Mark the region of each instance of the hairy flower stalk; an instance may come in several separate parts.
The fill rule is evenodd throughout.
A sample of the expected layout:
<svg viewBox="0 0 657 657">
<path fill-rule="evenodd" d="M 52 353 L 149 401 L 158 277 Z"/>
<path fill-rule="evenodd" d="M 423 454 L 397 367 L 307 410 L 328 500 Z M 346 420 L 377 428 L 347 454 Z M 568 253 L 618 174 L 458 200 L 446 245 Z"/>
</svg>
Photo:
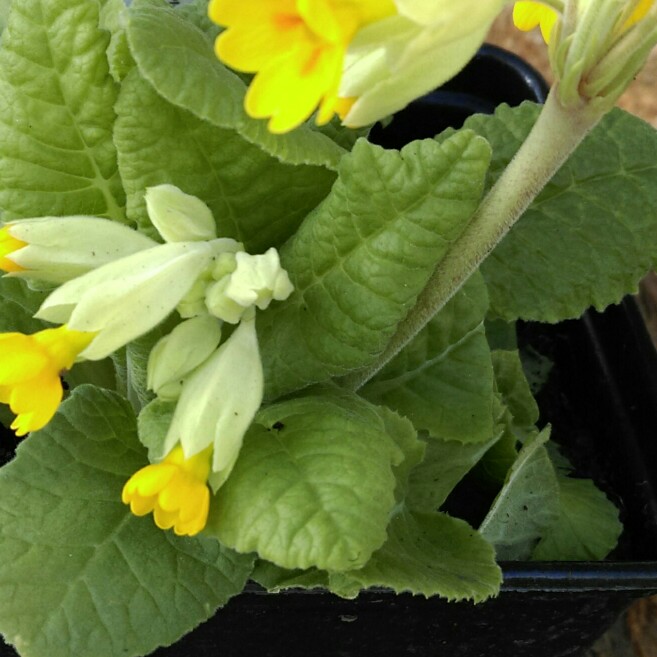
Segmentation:
<svg viewBox="0 0 657 657">
<path fill-rule="evenodd" d="M 550 36 L 550 57 L 557 80 L 536 123 L 520 149 L 483 201 L 468 225 L 439 264 L 413 309 L 401 323 L 386 349 L 371 366 L 343 378 L 343 385 L 357 390 L 368 381 L 405 347 L 448 302 L 505 236 L 552 177 L 589 132 L 613 106 L 624 89 L 630 84 L 657 40 L 657 4 L 652 0 L 606 0 L 602 2 L 587 0 L 566 0 L 563 13 L 552 29 Z M 544 11 L 554 11 L 546 6 Z"/>
</svg>

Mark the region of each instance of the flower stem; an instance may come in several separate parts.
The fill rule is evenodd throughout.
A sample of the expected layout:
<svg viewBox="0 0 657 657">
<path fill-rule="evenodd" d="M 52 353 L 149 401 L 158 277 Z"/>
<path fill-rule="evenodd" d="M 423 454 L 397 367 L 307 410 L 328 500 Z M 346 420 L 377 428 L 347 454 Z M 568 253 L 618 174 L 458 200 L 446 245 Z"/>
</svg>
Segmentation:
<svg viewBox="0 0 657 657">
<path fill-rule="evenodd" d="M 356 391 L 368 381 L 406 346 L 445 305 L 463 285 L 499 243 L 582 140 L 603 115 L 586 105 L 567 110 L 560 106 L 557 87 L 553 87 L 539 116 L 529 135 L 503 173 L 484 199 L 461 235 L 455 241 L 419 296 L 415 306 L 401 323 L 385 350 L 372 365 L 343 378 L 341 384 Z"/>
</svg>

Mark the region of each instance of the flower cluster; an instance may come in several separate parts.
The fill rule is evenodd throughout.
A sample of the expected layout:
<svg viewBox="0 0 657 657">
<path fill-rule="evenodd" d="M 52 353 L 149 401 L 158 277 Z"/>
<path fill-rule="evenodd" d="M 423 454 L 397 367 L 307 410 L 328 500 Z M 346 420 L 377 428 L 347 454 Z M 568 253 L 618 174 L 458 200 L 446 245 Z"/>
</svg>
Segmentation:
<svg viewBox="0 0 657 657">
<path fill-rule="evenodd" d="M 657 6 L 653 0 L 563 0 L 526 1 L 515 2 L 513 16 L 515 25 L 521 30 L 530 30 L 539 26 L 549 49 L 549 53 L 561 104 L 568 109 L 594 103 L 601 114 L 609 110 L 642 67 L 649 53 L 657 41 Z"/>
<path fill-rule="evenodd" d="M 214 217 L 203 202 L 168 184 L 147 189 L 146 202 L 150 219 L 164 240 L 163 245 L 113 221 L 89 217 L 46 217 L 7 223 L 0 231 L 0 266 L 8 275 L 58 284 L 34 316 L 61 326 L 30 335 L 16 333 L 0 334 L 0 401 L 8 404 L 17 417 L 12 426 L 20 436 L 43 427 L 51 420 L 64 394 L 59 376 L 80 360 L 100 360 L 151 330 L 176 310 L 183 320 L 153 347 L 148 363 L 147 384 L 161 400 L 177 402 L 171 423 L 155 462 L 134 475 L 125 486 L 123 498 L 137 516 L 153 511 L 156 524 L 163 529 L 173 527 L 177 534 L 195 534 L 204 527 L 210 500 L 208 482 L 215 491 L 227 479 L 240 451 L 242 439 L 262 401 L 263 377 L 255 324 L 255 308 L 266 309 L 273 300 L 285 300 L 294 290 L 274 248 L 253 257 L 236 240 L 216 237 Z M 222 341 L 222 324 L 239 325 Z"/>
<path fill-rule="evenodd" d="M 210 0 L 209 18 L 226 28 L 216 40 L 216 55 L 228 65 L 240 71 L 256 73 L 245 99 L 246 112 L 256 118 L 269 118 L 269 130 L 276 133 L 287 132 L 309 118 L 318 107 L 316 122 L 324 125 L 336 112 L 350 128 L 367 125 L 395 111 L 449 79 L 465 65 L 483 41 L 490 25 L 507 0 L 475 0 L 418 2 L 411 0 L 259 0 L 247 3 L 235 0 Z"/>
</svg>

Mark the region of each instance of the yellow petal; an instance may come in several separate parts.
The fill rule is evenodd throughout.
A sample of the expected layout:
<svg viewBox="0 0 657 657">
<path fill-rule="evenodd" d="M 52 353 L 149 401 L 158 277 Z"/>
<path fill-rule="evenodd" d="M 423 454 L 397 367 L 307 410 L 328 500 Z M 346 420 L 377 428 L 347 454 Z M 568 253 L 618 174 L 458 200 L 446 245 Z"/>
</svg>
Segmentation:
<svg viewBox="0 0 657 657">
<path fill-rule="evenodd" d="M 50 363 L 47 353 L 36 345 L 32 336 L 25 335 L 18 333 L 5 333 L 0 335 L 0 385 L 9 385 L 26 381 L 38 375 Z"/>
<path fill-rule="evenodd" d="M 539 25 L 544 39 L 548 44 L 551 32 L 558 18 L 557 13 L 552 9 L 538 2 L 526 1 L 523 0 L 515 3 L 513 11 L 513 21 L 515 26 L 522 31 L 530 31 Z"/>
<path fill-rule="evenodd" d="M 641 0 L 637 6 L 632 14 L 624 26 L 624 29 L 628 29 L 638 22 L 644 18 L 646 14 L 652 6 L 655 0 Z"/>
<path fill-rule="evenodd" d="M 14 262 L 11 258 L 7 257 L 14 252 L 26 246 L 26 243 L 11 236 L 9 232 L 9 226 L 5 226 L 0 229 L 0 270 L 8 272 L 24 271 L 24 268 Z"/>
<path fill-rule="evenodd" d="M 18 436 L 43 428 L 53 417 L 63 397 L 63 389 L 59 376 L 45 373 L 43 375 L 26 383 L 13 386 L 9 401 L 10 408 L 17 416 L 11 426 Z"/>
<path fill-rule="evenodd" d="M 137 516 L 142 516 L 146 515 L 154 510 L 157 497 L 146 497 L 136 496 L 127 501 L 124 499 L 124 503 L 129 503 L 131 512 Z"/>
</svg>

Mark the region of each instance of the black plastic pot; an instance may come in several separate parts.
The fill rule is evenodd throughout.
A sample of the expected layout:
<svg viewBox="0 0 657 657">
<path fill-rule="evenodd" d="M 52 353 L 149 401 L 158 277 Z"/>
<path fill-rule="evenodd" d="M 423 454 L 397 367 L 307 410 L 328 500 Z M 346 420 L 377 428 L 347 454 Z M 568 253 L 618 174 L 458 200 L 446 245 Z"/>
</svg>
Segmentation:
<svg viewBox="0 0 657 657">
<path fill-rule="evenodd" d="M 325 592 L 299 590 L 270 595 L 252 584 L 211 619 L 172 647 L 156 650 L 155 657 L 349 657 L 415 655 L 429 657 L 562 657 L 579 654 L 602 633 L 631 601 L 657 591 L 657 356 L 633 301 L 629 299 L 619 306 L 554 326 L 524 324 L 519 327 L 519 343 L 549 357 L 554 364 L 550 379 L 539 396 L 542 421 L 554 424 L 553 437 L 562 444 L 582 476 L 591 477 L 619 505 L 625 530 L 613 559 L 605 562 L 503 563 L 504 582 L 500 596 L 479 605 L 400 595 L 384 590 L 364 590 L 356 600 L 344 600 Z M 521 59 L 498 48 L 486 45 L 465 70 L 445 87 L 410 105 L 387 127 L 376 126 L 371 139 L 390 147 L 398 147 L 416 137 L 431 137 L 449 125 L 459 127 L 472 112 L 492 111 L 499 102 L 543 101 L 547 90 L 543 79 Z M 0 649 L 0 657 L 16 654 L 10 648 Z"/>
</svg>

